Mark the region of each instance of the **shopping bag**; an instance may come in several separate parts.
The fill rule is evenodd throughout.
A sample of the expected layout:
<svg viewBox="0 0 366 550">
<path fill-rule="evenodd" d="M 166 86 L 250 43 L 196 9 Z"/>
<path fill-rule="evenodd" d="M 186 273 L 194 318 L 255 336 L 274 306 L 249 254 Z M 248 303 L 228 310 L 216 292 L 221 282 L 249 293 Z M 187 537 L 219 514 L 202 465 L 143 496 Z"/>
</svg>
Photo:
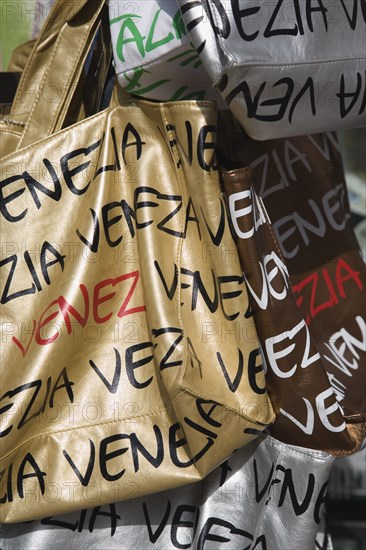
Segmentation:
<svg viewBox="0 0 366 550">
<path fill-rule="evenodd" d="M 352 2 L 325 0 L 316 3 L 294 0 L 287 2 L 275 0 L 266 3 L 249 0 L 202 0 L 178 0 L 185 25 L 215 88 L 220 92 L 248 135 L 257 140 L 266 140 L 364 126 L 366 121 L 365 84 L 365 31 L 366 11 L 364 2 Z"/>
<path fill-rule="evenodd" d="M 3 243 L 1 288 L 2 352 L 1 381 L 1 522 L 18 522 L 89 507 L 91 490 L 96 493 L 96 506 L 130 498 L 131 483 L 137 488 L 136 497 L 200 480 L 236 450 L 254 440 L 275 418 L 267 392 L 257 334 L 250 312 L 247 291 L 221 193 L 215 155 L 217 111 L 213 103 L 192 101 L 161 104 L 131 99 L 120 102 L 114 94 L 110 108 L 57 131 L 64 105 L 50 106 L 43 119 L 44 98 L 41 92 L 23 117 L 24 127 L 9 140 L 11 132 L 5 131 L 5 150 L 15 149 L 1 159 L 1 230 Z M 43 90 L 54 77 L 53 67 L 62 67 L 64 80 L 70 87 L 81 70 L 73 53 L 71 62 L 64 55 L 64 37 L 82 36 L 79 63 L 83 63 L 88 32 L 83 28 L 96 28 L 102 3 L 75 3 L 72 17 L 68 15 L 69 2 L 57 1 L 45 26 L 58 30 L 57 47 L 43 52 L 44 34 L 23 72 L 18 94 L 32 86 L 30 67 L 38 55 L 49 69 L 42 74 Z M 216 323 L 226 331 L 213 340 L 210 333 Z"/>
<path fill-rule="evenodd" d="M 10 550 L 16 547 L 25 550 L 47 548 L 76 550 L 93 547 L 100 548 L 133 550 L 137 548 L 173 550 L 179 548 L 195 550 L 240 550 L 244 548 L 262 550 L 270 549 L 293 550 L 332 550 L 331 539 L 325 525 L 325 505 L 329 471 L 335 460 L 324 452 L 312 451 L 282 443 L 270 437 L 259 436 L 256 440 L 236 452 L 204 480 L 194 484 L 137 499 L 133 498 L 135 488 L 131 485 L 131 501 L 113 503 L 103 506 L 95 506 L 92 500 L 94 495 L 90 493 L 89 510 L 82 510 L 64 515 L 49 516 L 37 521 L 16 525 L 2 525 L 2 550 Z"/>
<path fill-rule="evenodd" d="M 265 142 L 255 142 L 246 136 L 231 116 L 222 124 L 226 130 L 221 161 L 233 169 L 224 173 L 223 179 L 232 225 L 249 291 L 254 317 L 267 364 L 266 377 L 269 393 L 278 416 L 270 431 L 278 440 L 305 447 L 325 450 L 335 456 L 350 454 L 360 449 L 365 437 L 366 404 L 364 391 L 366 378 L 365 366 L 366 336 L 365 264 L 356 238 L 350 224 L 350 214 L 338 141 L 334 133 L 307 136 Z M 239 168 L 240 163 L 248 168 Z"/>
<path fill-rule="evenodd" d="M 147 0 L 127 4 L 121 0 L 109 1 L 109 13 L 111 34 L 116 72 L 120 86 L 133 95 L 156 100 L 215 99 L 224 103 L 219 94 L 212 87 L 211 80 L 192 42 L 183 21 L 179 6 L 175 0 Z"/>
<path fill-rule="evenodd" d="M 110 45 L 110 34 L 106 33 L 107 9 L 103 0 L 92 2 L 85 0 L 78 0 L 74 2 L 56 2 L 46 21 L 38 38 L 30 52 L 26 44 L 21 47 L 19 54 L 15 52 L 10 63 L 10 68 L 24 65 L 24 57 L 29 57 L 9 113 L 0 118 L 0 158 L 19 148 L 24 147 L 65 127 L 84 118 L 90 113 L 86 107 L 89 103 L 94 106 L 100 103 L 111 56 Z M 94 41 L 98 49 L 95 67 L 89 56 Z M 93 69 L 92 81 L 85 82 L 86 74 L 86 66 Z"/>
</svg>

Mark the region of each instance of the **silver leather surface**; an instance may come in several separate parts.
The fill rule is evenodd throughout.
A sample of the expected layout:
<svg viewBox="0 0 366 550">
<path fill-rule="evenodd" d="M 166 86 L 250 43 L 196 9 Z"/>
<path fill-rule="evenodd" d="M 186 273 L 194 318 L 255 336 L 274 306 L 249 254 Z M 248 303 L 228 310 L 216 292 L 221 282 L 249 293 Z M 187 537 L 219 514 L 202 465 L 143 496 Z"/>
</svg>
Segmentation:
<svg viewBox="0 0 366 550">
<path fill-rule="evenodd" d="M 140 0 L 128 3 L 123 0 L 111 0 L 109 4 L 109 17 L 115 68 L 120 86 L 132 94 L 146 98 L 163 101 L 191 99 L 216 100 L 222 107 L 226 107 L 220 95 L 212 86 L 211 79 L 199 57 L 184 26 L 176 0 Z"/>
<path fill-rule="evenodd" d="M 331 0 L 316 2 L 272 0 L 265 2 L 258 0 L 207 0 L 200 2 L 193 0 L 178 0 L 187 29 L 208 73 L 249 135 L 255 139 L 263 140 L 361 126 L 366 124 L 366 73 L 365 4 L 354 1 L 335 2 Z"/>
<path fill-rule="evenodd" d="M 260 436 L 255 441 L 233 455 L 202 482 L 152 496 L 27 523 L 3 525 L 1 531 L 1 550 L 70 550 L 103 549 L 144 550 L 150 549 L 167 550 L 179 548 L 203 550 L 311 550 L 315 548 L 317 535 L 322 548 L 331 550 L 330 538 L 324 527 L 324 499 L 333 458 L 325 453 L 282 444 L 270 437 Z M 90 505 L 93 506 L 93 495 L 90 491 Z M 131 497 L 134 489 L 131 484 Z"/>
</svg>

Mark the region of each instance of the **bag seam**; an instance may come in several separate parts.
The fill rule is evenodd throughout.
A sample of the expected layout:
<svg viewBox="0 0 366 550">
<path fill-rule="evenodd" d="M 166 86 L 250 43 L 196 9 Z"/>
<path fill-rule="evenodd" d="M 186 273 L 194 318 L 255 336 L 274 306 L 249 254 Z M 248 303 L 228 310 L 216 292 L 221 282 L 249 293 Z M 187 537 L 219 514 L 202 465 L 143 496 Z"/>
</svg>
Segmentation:
<svg viewBox="0 0 366 550">
<path fill-rule="evenodd" d="M 36 107 L 40 100 L 45 84 L 46 77 L 47 77 L 49 72 L 58 47 L 62 37 L 65 27 L 65 23 L 62 29 L 58 35 L 51 55 L 48 64 L 45 69 L 42 76 L 41 84 L 38 90 L 38 94 L 35 100 L 29 113 L 25 127 L 20 140 L 17 146 L 17 151 L 21 147 L 26 133 L 30 125 L 31 119 Z M 78 49 L 78 53 L 81 51 Z M 48 137 L 48 134 L 45 136 Z"/>
<path fill-rule="evenodd" d="M 361 62 L 365 60 L 366 56 L 362 57 L 358 57 L 347 59 L 330 60 L 326 59 L 327 60 L 304 61 L 300 62 L 296 61 L 287 63 L 279 63 L 263 64 L 256 62 L 249 62 L 247 63 L 243 61 L 234 62 L 233 67 L 236 68 L 241 67 L 245 68 L 249 67 L 260 68 L 267 68 L 290 67 L 292 68 L 297 66 L 316 65 L 323 64 L 354 63 L 356 60 Z"/>
<path fill-rule="evenodd" d="M 184 347 L 181 373 L 177 379 L 179 386 L 182 382 L 184 373 L 187 367 L 188 357 L 188 345 L 184 330 L 181 309 L 181 259 L 184 240 L 182 237 L 178 243 L 175 259 L 176 259 L 178 272 L 178 289 L 176 303 L 176 311 L 180 328 L 182 332 L 184 340 Z M 183 186 L 180 169 L 176 166 L 180 159 L 179 159 L 175 144 L 171 149 L 174 164 L 174 168 L 182 197 L 182 208 L 180 229 L 180 233 L 182 233 L 184 229 L 184 220 L 183 197 L 187 206 L 187 199 L 185 186 Z M 169 120 L 168 122 L 167 111 L 169 114 L 169 105 L 164 104 L 160 104 L 160 111 L 165 128 L 165 133 L 169 140 L 169 132 L 171 132 L 173 138 L 177 138 L 176 132 L 171 131 L 173 130 L 167 130 Z"/>
</svg>

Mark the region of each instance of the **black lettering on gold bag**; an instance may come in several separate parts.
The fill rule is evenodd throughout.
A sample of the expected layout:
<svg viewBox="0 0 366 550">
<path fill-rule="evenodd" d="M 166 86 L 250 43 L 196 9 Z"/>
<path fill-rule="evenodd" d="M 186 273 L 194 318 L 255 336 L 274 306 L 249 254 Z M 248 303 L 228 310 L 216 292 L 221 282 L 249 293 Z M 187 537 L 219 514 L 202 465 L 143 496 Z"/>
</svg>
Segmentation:
<svg viewBox="0 0 366 550">
<path fill-rule="evenodd" d="M 336 135 L 332 133 L 261 142 L 249 139 L 231 117 L 226 117 L 223 127 L 225 139 L 220 139 L 222 161 L 230 170 L 224 173 L 223 181 L 235 238 L 248 285 L 253 312 L 267 365 L 266 377 L 270 396 L 278 417 L 270 430 L 273 436 L 286 443 L 323 450 L 335 456 L 353 453 L 359 449 L 365 437 L 365 354 L 366 350 L 365 299 L 365 266 L 358 243 L 351 226 L 345 179 Z"/>
<path fill-rule="evenodd" d="M 48 39 L 44 32 L 24 71 L 16 100 L 29 101 L 23 114 L 17 111 L 18 130 L 6 126 L 0 170 L 2 240 L 1 287 L 2 354 L 0 408 L 1 473 L 0 478 L 1 522 L 17 522 L 89 507 L 116 501 L 138 496 L 177 487 L 199 480 L 236 450 L 254 439 L 275 417 L 268 397 L 256 330 L 249 312 L 248 296 L 235 244 L 232 239 L 214 157 L 217 113 L 212 103 L 191 101 L 164 104 L 130 100 L 119 103 L 115 98 L 108 109 L 63 129 L 65 89 L 56 106 L 44 99 L 47 87 L 62 75 L 65 86 L 71 86 L 79 67 L 73 47 L 65 56 L 66 41 L 79 41 L 79 51 L 84 53 L 98 19 L 96 13 L 104 2 L 57 2 L 46 24 Z"/>
</svg>

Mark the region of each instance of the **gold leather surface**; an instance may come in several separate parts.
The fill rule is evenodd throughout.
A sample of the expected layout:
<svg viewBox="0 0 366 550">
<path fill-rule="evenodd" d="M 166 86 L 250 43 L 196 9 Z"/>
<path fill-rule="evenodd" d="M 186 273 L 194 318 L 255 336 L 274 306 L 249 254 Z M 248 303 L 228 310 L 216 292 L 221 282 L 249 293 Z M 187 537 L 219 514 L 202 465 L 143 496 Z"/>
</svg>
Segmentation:
<svg viewBox="0 0 366 550">
<path fill-rule="evenodd" d="M 216 112 L 213 104 L 192 102 L 161 104 L 127 101 L 3 158 L 1 166 L 3 256 L 1 261 L 2 343 L 1 447 L 3 476 L 1 480 L 2 522 L 15 522 L 88 507 L 91 492 L 100 504 L 129 498 L 132 483 L 135 496 L 168 489 L 198 480 L 259 433 L 275 418 L 266 392 L 257 390 L 266 386 L 253 318 L 246 318 L 248 299 L 237 251 L 230 232 L 214 159 Z"/>
</svg>

